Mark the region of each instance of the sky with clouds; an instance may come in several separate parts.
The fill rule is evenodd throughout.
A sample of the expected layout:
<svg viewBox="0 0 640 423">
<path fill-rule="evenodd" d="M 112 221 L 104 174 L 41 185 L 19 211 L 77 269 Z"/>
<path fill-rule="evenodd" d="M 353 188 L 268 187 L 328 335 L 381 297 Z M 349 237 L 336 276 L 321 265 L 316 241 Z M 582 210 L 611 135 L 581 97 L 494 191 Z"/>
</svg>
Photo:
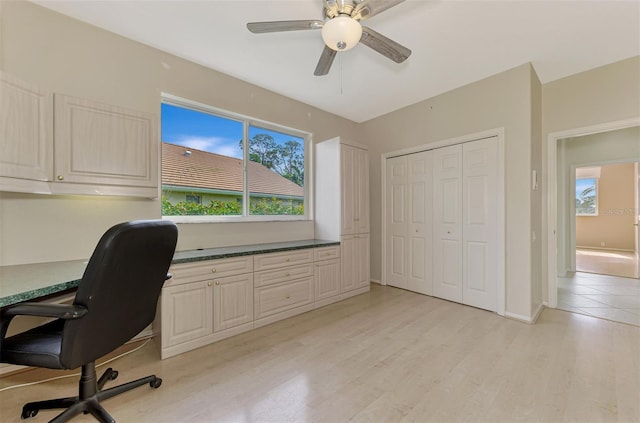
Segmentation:
<svg viewBox="0 0 640 423">
<path fill-rule="evenodd" d="M 243 123 L 229 119 L 205 113 L 162 103 L 161 120 L 162 141 L 199 150 L 206 151 L 231 157 L 242 158 L 242 150 L 238 144 L 243 136 Z M 250 137 L 258 133 L 263 133 L 271 135 L 277 143 L 281 144 L 292 139 L 304 144 L 301 138 L 257 127 L 250 127 Z"/>
</svg>

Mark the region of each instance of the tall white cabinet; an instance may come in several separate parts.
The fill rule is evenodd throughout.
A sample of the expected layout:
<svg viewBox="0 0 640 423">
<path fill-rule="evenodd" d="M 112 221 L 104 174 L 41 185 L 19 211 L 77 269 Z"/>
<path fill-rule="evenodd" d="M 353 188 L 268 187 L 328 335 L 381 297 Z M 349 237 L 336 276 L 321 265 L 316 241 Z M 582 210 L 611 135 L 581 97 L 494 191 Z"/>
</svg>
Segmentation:
<svg viewBox="0 0 640 423">
<path fill-rule="evenodd" d="M 368 151 L 364 146 L 337 138 L 316 144 L 315 157 L 316 176 L 315 181 L 315 238 L 340 241 L 341 273 L 340 294 L 356 294 L 368 291 L 370 282 L 370 247 L 369 224 L 369 164 Z"/>
<path fill-rule="evenodd" d="M 500 275 L 500 226 L 505 224 L 500 219 L 498 146 L 497 137 L 484 139 L 387 159 L 386 163 L 385 248 L 385 282 L 390 285 L 497 312 Z"/>
</svg>

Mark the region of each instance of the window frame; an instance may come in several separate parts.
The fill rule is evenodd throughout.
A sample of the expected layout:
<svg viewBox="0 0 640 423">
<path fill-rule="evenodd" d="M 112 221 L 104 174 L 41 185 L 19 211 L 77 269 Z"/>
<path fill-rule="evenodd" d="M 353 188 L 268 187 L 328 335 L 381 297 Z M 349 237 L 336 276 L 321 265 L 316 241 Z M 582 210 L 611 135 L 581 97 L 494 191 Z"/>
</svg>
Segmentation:
<svg viewBox="0 0 640 423">
<path fill-rule="evenodd" d="M 243 126 L 243 182 L 242 215 L 162 215 L 163 219 L 169 220 L 179 223 L 206 223 L 229 222 L 257 222 L 280 221 L 305 221 L 312 220 L 312 211 L 313 203 L 312 199 L 313 173 L 312 169 L 313 159 L 313 152 L 312 133 L 228 111 L 196 101 L 187 99 L 170 94 L 162 92 L 160 105 L 167 104 L 178 107 L 185 108 L 223 118 L 241 122 Z M 248 181 L 249 145 L 249 126 L 257 126 L 269 130 L 287 134 L 304 139 L 304 215 L 255 215 L 249 214 L 249 205 L 250 201 Z M 162 194 L 162 169 L 160 175 L 160 190 Z M 160 135 L 160 142 L 163 142 Z"/>
</svg>

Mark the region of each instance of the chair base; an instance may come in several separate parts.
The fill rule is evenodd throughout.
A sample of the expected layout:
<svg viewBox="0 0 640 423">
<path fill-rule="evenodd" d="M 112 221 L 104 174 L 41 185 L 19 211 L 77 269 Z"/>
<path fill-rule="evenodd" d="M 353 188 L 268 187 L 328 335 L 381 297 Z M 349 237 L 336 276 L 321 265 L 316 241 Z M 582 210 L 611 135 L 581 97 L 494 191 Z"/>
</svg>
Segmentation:
<svg viewBox="0 0 640 423">
<path fill-rule="evenodd" d="M 36 416 L 40 410 L 65 408 L 67 409 L 49 422 L 58 423 L 66 422 L 81 413 L 93 415 L 97 420 L 103 423 L 115 423 L 115 421 L 99 403 L 104 400 L 144 385 L 148 383 L 153 388 L 159 388 L 163 380 L 153 375 L 149 376 L 104 390 L 103 389 L 106 382 L 117 378 L 118 372 L 110 368 L 106 369 L 98 381 L 96 379 L 95 366 L 93 362 L 82 366 L 82 374 L 79 385 L 79 396 L 75 397 L 62 398 L 28 403 L 23 406 L 21 418 L 25 419 Z"/>
</svg>

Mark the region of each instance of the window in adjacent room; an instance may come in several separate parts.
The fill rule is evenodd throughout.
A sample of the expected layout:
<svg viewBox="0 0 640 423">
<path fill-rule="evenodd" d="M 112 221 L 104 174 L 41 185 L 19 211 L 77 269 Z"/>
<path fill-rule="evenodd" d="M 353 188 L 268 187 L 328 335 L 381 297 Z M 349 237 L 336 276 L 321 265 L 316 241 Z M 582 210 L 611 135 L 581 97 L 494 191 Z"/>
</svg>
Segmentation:
<svg viewBox="0 0 640 423">
<path fill-rule="evenodd" d="M 576 216 L 598 216 L 598 178 L 582 178 L 580 179 L 576 179 Z"/>
<path fill-rule="evenodd" d="M 219 110 L 212 107 L 167 95 L 163 95 L 161 110 L 162 150 L 162 216 L 190 216 L 177 219 L 184 221 L 303 219 L 307 218 L 307 199 L 309 195 L 307 184 L 309 134 L 303 132 Z"/>
</svg>

